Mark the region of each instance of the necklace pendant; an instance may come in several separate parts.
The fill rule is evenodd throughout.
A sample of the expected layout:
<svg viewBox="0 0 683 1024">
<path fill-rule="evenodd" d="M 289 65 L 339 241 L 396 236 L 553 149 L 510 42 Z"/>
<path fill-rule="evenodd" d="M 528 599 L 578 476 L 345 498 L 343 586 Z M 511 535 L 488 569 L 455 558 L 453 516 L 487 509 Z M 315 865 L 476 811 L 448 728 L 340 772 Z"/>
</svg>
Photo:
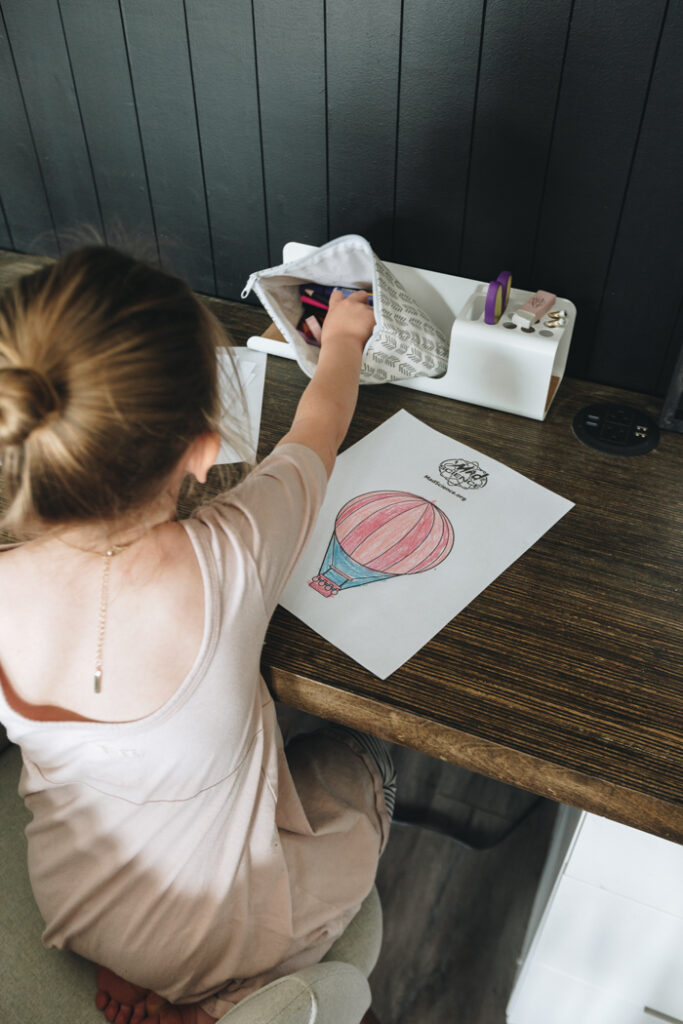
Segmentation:
<svg viewBox="0 0 683 1024">
<path fill-rule="evenodd" d="M 97 668 L 94 674 L 94 692 L 98 694 L 101 693 L 101 689 L 102 671 L 100 668 Z"/>
</svg>

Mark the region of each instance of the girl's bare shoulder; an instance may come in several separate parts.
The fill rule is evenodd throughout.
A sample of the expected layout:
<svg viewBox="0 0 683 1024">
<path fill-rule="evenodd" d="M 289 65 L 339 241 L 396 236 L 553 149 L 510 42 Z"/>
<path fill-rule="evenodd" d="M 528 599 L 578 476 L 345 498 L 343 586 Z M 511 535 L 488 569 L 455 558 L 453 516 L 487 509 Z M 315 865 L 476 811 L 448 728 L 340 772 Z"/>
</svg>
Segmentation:
<svg viewBox="0 0 683 1024">
<path fill-rule="evenodd" d="M 2 610 L 0 616 L 0 639 L 6 632 L 16 628 L 17 619 L 24 616 L 33 601 L 37 600 L 44 589 L 48 566 L 40 542 L 29 542 L 22 544 L 8 546 L 0 548 L 0 604 Z"/>
</svg>

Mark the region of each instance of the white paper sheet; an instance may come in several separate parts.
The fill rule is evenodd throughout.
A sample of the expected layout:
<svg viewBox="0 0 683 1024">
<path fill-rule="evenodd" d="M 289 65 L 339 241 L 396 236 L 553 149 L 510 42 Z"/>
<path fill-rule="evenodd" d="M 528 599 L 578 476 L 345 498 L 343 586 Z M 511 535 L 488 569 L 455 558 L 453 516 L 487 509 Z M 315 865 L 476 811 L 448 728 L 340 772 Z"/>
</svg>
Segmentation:
<svg viewBox="0 0 683 1024">
<path fill-rule="evenodd" d="M 430 428 L 405 411 L 400 411 L 338 458 L 314 532 L 282 596 L 280 604 L 380 678 L 386 678 L 414 654 L 573 507 L 573 503 L 540 486 L 497 461 Z M 374 581 L 360 584 L 361 578 L 382 571 Z"/>
<path fill-rule="evenodd" d="M 249 460 L 255 460 L 260 430 L 261 415 L 267 356 L 263 353 L 240 347 L 235 347 L 231 350 L 236 359 L 241 382 L 246 398 L 248 417 L 247 449 L 245 454 L 240 455 L 227 442 L 223 441 L 217 460 L 217 464 L 227 464 L 242 461 L 245 457 Z M 229 405 L 231 395 L 225 385 L 224 375 L 230 376 L 232 372 L 230 360 L 227 352 L 219 352 L 218 357 L 221 381 L 223 389 L 223 402 Z"/>
</svg>

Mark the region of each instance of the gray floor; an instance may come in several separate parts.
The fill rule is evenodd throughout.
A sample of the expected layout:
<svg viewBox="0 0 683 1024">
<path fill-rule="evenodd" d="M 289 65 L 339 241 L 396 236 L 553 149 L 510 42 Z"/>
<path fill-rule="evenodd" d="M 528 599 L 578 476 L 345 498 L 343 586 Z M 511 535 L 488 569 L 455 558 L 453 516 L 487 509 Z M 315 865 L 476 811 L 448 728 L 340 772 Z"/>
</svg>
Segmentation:
<svg viewBox="0 0 683 1024">
<path fill-rule="evenodd" d="M 385 936 L 380 960 L 372 977 L 373 1007 L 382 1024 L 502 1024 L 530 911 L 548 844 L 556 808 L 544 801 L 523 824 L 498 847 L 484 852 L 463 849 L 444 837 L 417 830 L 395 828 L 379 869 L 378 884 L 384 911 Z"/>
<path fill-rule="evenodd" d="M 503 1024 L 527 922 L 550 839 L 557 806 L 527 793 L 402 748 L 392 747 L 399 775 L 397 817 L 427 809 L 433 819 L 480 849 L 472 849 L 441 834 L 417 827 L 393 826 L 390 840 L 381 860 L 377 878 L 384 914 L 384 938 L 380 959 L 370 980 L 373 993 L 373 1009 L 381 1024 Z M 282 708 L 285 730 L 313 727 L 319 721 Z"/>
</svg>

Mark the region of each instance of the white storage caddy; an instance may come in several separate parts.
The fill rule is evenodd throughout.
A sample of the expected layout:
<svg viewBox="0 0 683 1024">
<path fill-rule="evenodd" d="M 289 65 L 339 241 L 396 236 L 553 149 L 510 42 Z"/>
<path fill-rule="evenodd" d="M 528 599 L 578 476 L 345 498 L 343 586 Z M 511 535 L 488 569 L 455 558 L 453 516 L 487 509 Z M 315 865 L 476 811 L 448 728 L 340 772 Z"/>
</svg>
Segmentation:
<svg viewBox="0 0 683 1024">
<path fill-rule="evenodd" d="M 512 287 L 506 310 L 496 326 L 484 323 L 484 307 L 488 283 L 387 262 L 388 267 L 418 304 L 450 340 L 447 372 L 441 377 L 420 376 L 393 384 L 540 420 L 544 420 L 564 373 L 577 309 L 568 299 L 558 298 L 553 308 L 567 311 L 565 327 L 546 329 L 540 321 L 531 334 L 518 327 L 505 327 L 511 320 L 511 314 L 534 294 Z M 251 348 L 288 358 L 295 358 L 293 350 L 288 343 L 262 337 L 251 337 L 247 344 Z M 283 264 L 314 251 L 316 247 L 290 241 L 283 248 Z"/>
</svg>

